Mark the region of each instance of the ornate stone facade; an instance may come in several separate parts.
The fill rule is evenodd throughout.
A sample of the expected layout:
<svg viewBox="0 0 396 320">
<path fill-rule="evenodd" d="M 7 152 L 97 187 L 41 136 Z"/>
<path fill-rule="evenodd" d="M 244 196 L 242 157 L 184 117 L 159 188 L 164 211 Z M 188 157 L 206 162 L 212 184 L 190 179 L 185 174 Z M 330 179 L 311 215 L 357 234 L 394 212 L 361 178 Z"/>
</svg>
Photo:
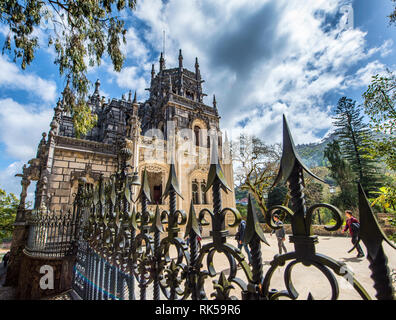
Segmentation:
<svg viewBox="0 0 396 320">
<path fill-rule="evenodd" d="M 51 210 L 67 210 L 71 208 L 78 185 L 79 178 L 85 177 L 88 183 L 95 184 L 102 173 L 106 179 L 117 170 L 119 143 L 125 145 L 133 152 L 129 164 L 132 172 L 138 172 L 140 176 L 143 170 L 147 168 L 152 197 L 152 205 L 157 204 L 168 208 L 168 200 L 162 198 L 169 169 L 169 160 L 174 160 L 181 190 L 184 199 L 178 198 L 178 208 L 187 211 L 192 198 L 198 209 L 212 203 L 210 191 L 206 196 L 202 190 L 206 182 L 209 166 L 209 146 L 218 144 L 219 151 L 223 150 L 219 119 L 215 97 L 212 106 L 204 105 L 203 100 L 204 96 L 198 59 L 195 64 L 195 73 L 183 68 L 183 58 L 180 50 L 178 68 L 166 69 L 164 60 L 161 54 L 159 73 L 152 67 L 150 93 L 147 101 L 138 104 L 135 93 L 134 99 L 130 90 L 128 99 L 113 99 L 106 102 L 104 97 L 100 97 L 100 81 L 95 82 L 95 90 L 88 102 L 91 109 L 98 117 L 97 125 L 83 138 L 76 138 L 71 115 L 65 111 L 64 99 L 60 99 L 56 107 L 48 136 L 45 133 L 38 147 L 37 157 L 29 161 L 30 167 L 24 169 L 23 180 L 23 196 L 30 180 L 37 180 L 35 200 L 35 209 L 44 205 Z M 219 153 L 228 186 L 233 186 L 233 172 L 231 163 L 224 163 L 223 159 L 229 155 Z M 224 207 L 235 207 L 234 193 L 224 194 Z M 207 133 L 210 131 L 215 138 L 211 140 Z"/>
</svg>

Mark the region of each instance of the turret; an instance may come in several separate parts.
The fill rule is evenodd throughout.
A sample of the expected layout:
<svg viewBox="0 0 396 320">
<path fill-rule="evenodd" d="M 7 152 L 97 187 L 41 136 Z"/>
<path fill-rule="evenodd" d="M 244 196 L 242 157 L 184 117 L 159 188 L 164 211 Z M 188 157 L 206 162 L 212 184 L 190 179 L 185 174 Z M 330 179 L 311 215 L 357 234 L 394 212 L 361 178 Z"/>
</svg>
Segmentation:
<svg viewBox="0 0 396 320">
<path fill-rule="evenodd" d="M 163 53 L 161 52 L 159 61 L 160 65 L 160 72 L 162 72 L 165 68 L 165 60 L 163 56 Z"/>
<path fill-rule="evenodd" d="M 196 56 L 195 68 L 196 78 L 196 80 L 200 80 L 201 78 L 199 66 L 198 59 Z"/>
<path fill-rule="evenodd" d="M 94 96 L 99 96 L 100 81 L 98 78 L 97 81 L 95 83 L 95 87 Z"/>
<path fill-rule="evenodd" d="M 179 49 L 179 58 L 178 56 L 179 64 L 179 72 L 182 72 L 183 70 L 183 60 L 182 51 L 183 50 Z"/>
</svg>

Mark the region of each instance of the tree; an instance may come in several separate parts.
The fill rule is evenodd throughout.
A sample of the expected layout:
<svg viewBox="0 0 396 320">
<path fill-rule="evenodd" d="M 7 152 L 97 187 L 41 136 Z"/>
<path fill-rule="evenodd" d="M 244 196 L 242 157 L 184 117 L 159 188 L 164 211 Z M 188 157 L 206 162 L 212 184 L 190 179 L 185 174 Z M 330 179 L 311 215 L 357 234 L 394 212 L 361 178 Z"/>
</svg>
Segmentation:
<svg viewBox="0 0 396 320">
<path fill-rule="evenodd" d="M 364 101 L 364 110 L 370 119 L 370 127 L 374 129 L 380 135 L 376 138 L 373 138 L 367 141 L 367 146 L 365 150 L 368 152 L 368 156 L 372 159 L 382 158 L 388 167 L 392 170 L 396 171 L 396 139 L 394 131 L 396 127 L 396 76 L 388 70 L 386 75 L 382 76 L 378 75 L 374 76 L 372 81 L 367 90 L 363 95 Z"/>
<path fill-rule="evenodd" d="M 4 190 L 0 189 L 0 240 L 12 237 L 13 225 L 15 221 L 17 209 L 19 204 L 19 200 L 17 198 L 13 193 L 7 194 Z"/>
<path fill-rule="evenodd" d="M 240 135 L 239 144 L 233 143 L 231 144 L 231 148 L 233 159 L 238 165 L 235 169 L 235 179 L 241 190 L 248 190 L 253 196 L 263 215 L 267 212 L 266 197 L 273 183 L 279 168 L 279 163 L 281 156 L 281 151 L 280 144 L 268 145 L 266 144 L 257 137 L 245 135 Z"/>
<path fill-rule="evenodd" d="M 336 113 L 334 125 L 337 128 L 335 132 L 339 140 L 342 157 L 347 160 L 352 170 L 362 185 L 367 194 L 377 190 L 380 185 L 379 182 L 379 174 L 377 171 L 374 160 L 367 157 L 367 151 L 365 151 L 372 136 L 371 132 L 363 122 L 363 117 L 356 106 L 356 102 L 343 96 L 339 101 L 334 112 Z"/>
<path fill-rule="evenodd" d="M 48 46 L 53 46 L 57 55 L 54 62 L 59 66 L 59 71 L 61 76 L 65 74 L 71 78 L 71 88 L 65 91 L 66 109 L 72 114 L 77 136 L 87 133 L 96 123 L 96 117 L 91 112 L 86 102 L 90 83 L 87 77 L 88 65 L 92 67 L 101 64 L 102 58 L 106 51 L 111 60 L 115 71 L 120 71 L 125 58 L 120 49 L 121 40 L 125 43 L 126 30 L 124 26 L 125 22 L 116 14 L 126 9 L 134 9 L 136 5 L 136 0 L 44 0 L 2 0 L 0 4 L 0 22 L 9 27 L 9 33 L 4 43 L 3 52 L 7 52 L 13 56 L 15 62 L 20 61 L 21 68 L 24 69 L 34 61 L 36 51 L 39 47 L 37 33 L 41 25 L 46 23 L 51 25 L 51 30 L 45 30 L 49 33 Z"/>
<path fill-rule="evenodd" d="M 333 142 L 331 142 L 325 147 L 324 155 L 328 160 L 330 164 L 329 168 L 331 172 L 330 175 L 336 182 L 340 189 L 340 192 L 331 198 L 331 203 L 343 209 L 348 209 L 356 207 L 357 201 L 357 190 L 355 181 L 356 179 L 354 174 L 348 162 L 342 157 L 340 144 L 337 140 L 333 140 Z"/>
<path fill-rule="evenodd" d="M 396 4 L 394 4 L 394 8 L 392 13 L 388 16 L 390 20 L 390 22 L 389 20 L 390 24 L 396 24 Z M 392 2 L 396 3 L 396 0 L 392 0 Z"/>
</svg>

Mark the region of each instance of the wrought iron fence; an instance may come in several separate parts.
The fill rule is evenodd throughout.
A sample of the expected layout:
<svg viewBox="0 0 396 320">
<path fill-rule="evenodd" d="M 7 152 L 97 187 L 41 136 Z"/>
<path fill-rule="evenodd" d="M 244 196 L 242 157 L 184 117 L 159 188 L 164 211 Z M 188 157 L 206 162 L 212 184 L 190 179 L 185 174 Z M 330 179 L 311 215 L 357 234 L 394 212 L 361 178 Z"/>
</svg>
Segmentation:
<svg viewBox="0 0 396 320">
<path fill-rule="evenodd" d="M 74 254 L 77 247 L 76 241 L 78 238 L 80 230 L 80 224 L 86 220 L 85 211 L 81 210 L 80 206 L 90 199 L 83 198 L 82 185 L 80 185 L 74 203 L 73 209 L 66 212 L 61 210 L 57 211 L 52 211 L 44 207 L 36 210 L 31 210 L 27 217 L 29 228 L 27 243 L 25 247 L 25 252 L 31 256 L 47 258 L 60 258 Z M 89 185 L 84 187 L 89 189 Z"/>
<path fill-rule="evenodd" d="M 76 229 L 76 221 L 71 212 L 64 214 L 62 211 L 58 212 L 46 210 L 33 210 L 28 220 L 29 226 L 29 233 L 27 243 L 25 250 L 29 255 L 34 256 L 60 258 L 73 253 L 73 249 Z"/>
<path fill-rule="evenodd" d="M 252 255 L 250 266 L 241 251 L 228 242 L 225 215 L 230 212 L 235 218 L 229 227 L 239 225 L 242 215 L 234 208 L 223 208 L 221 190 L 229 192 L 219 161 L 211 164 L 207 181 L 207 191 L 211 188 L 213 200 L 213 210 L 203 209 L 197 215 L 192 202 L 188 213 L 177 209 L 176 198 L 181 196 L 174 165 L 170 164 L 170 172 L 164 195 L 170 199 L 169 210 L 161 211 L 158 206 L 154 214 L 146 209 L 151 198 L 147 175 L 145 170 L 137 200 L 141 201 L 141 212 L 136 212 L 131 190 L 132 182 L 122 167 L 108 182 L 101 179 L 96 189 L 81 188 L 77 197 L 77 206 L 86 218 L 81 225 L 78 243 L 77 261 L 74 270 L 73 290 L 83 299 L 162 299 L 177 300 L 190 299 L 197 300 L 213 298 L 223 300 L 236 299 L 235 292 L 243 299 L 270 300 L 282 298 L 297 299 L 299 295 L 292 282 L 292 269 L 299 264 L 317 268 L 329 281 L 331 288 L 331 299 L 339 298 L 339 286 L 335 275 L 347 277 L 362 299 L 372 299 L 345 264 L 317 252 L 318 237 L 312 233 L 312 214 L 319 208 L 326 208 L 331 211 L 337 224 L 323 227 L 334 232 L 342 226 L 342 216 L 337 208 L 328 204 L 315 204 L 308 208 L 305 204 L 303 172 L 318 178 L 304 166 L 297 153 L 285 118 L 284 117 L 283 140 L 283 152 L 280 169 L 275 184 L 283 180 L 288 182 L 291 196 L 291 207 L 273 206 L 266 216 L 266 223 L 273 229 L 279 228 L 272 219 L 274 213 L 281 210 L 291 218 L 292 234 L 289 238 L 294 247 L 294 251 L 275 255 L 268 270 L 264 275 L 261 242 L 268 244 L 254 208 L 249 197 L 247 224 L 243 242 L 248 245 Z M 382 246 L 383 239 L 393 246 L 383 233 L 375 218 L 362 188 L 358 185 L 361 229 L 359 239 L 366 247 L 377 299 L 393 299 L 394 295 L 390 273 Z M 286 265 L 284 272 L 285 290 L 272 289 L 271 282 L 276 270 Z M 197 241 L 201 234 L 199 225 L 208 226 L 207 219 L 211 219 L 210 241 L 200 248 Z M 215 269 L 214 254 L 222 255 L 229 264 L 228 270 L 219 272 Z M 238 278 L 238 263 L 245 279 Z M 180 225 L 185 225 L 184 236 L 180 234 Z M 315 298 L 310 293 L 308 299 Z M 208 289 L 211 281 L 212 291 Z M 188 237 L 188 246 L 184 239 Z"/>
</svg>

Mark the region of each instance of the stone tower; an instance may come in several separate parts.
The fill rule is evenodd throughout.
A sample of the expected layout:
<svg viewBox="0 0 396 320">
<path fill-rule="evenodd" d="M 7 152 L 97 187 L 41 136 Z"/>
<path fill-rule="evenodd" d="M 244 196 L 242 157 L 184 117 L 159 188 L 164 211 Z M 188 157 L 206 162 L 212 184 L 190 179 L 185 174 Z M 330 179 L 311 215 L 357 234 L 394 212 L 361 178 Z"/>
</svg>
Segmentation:
<svg viewBox="0 0 396 320">
<path fill-rule="evenodd" d="M 45 206 L 52 210 L 66 210 L 71 209 L 80 178 L 84 177 L 89 184 L 96 185 L 101 174 L 107 179 L 116 171 L 119 159 L 117 155 L 120 144 L 129 148 L 132 155 L 129 164 L 132 172 L 138 172 L 141 178 L 142 171 L 146 168 L 151 189 L 152 205 L 158 204 L 167 210 L 169 206 L 168 199 L 162 197 L 168 175 L 170 162 L 174 161 L 181 191 L 184 199 L 178 198 L 178 209 L 188 211 L 191 199 L 198 210 L 211 205 L 211 192 L 204 193 L 210 162 L 210 147 L 217 148 L 220 161 L 229 186 L 233 188 L 233 175 L 232 166 L 227 148 L 223 148 L 222 134 L 220 130 L 216 99 L 213 97 L 213 106 L 208 106 L 203 102 L 205 95 L 202 89 L 202 81 L 198 58 L 195 62 L 194 72 L 184 68 L 182 51 L 179 50 L 179 64 L 177 68 L 166 69 L 162 52 L 159 61 L 159 72 L 152 66 L 149 98 L 140 104 L 137 100 L 136 91 L 133 98 L 131 90 L 127 98 L 105 100 L 100 94 L 100 80 L 96 81 L 94 91 L 88 101 L 91 111 L 97 115 L 97 125 L 83 138 L 76 138 L 71 115 L 65 111 L 65 99 L 61 98 L 54 110 L 54 115 L 48 136 L 44 134 L 38 148 L 37 157 L 28 162 L 36 168 L 34 179 L 38 181 L 36 189 L 35 208 Z M 224 207 L 235 207 L 235 199 L 232 191 L 223 197 Z"/>
</svg>

